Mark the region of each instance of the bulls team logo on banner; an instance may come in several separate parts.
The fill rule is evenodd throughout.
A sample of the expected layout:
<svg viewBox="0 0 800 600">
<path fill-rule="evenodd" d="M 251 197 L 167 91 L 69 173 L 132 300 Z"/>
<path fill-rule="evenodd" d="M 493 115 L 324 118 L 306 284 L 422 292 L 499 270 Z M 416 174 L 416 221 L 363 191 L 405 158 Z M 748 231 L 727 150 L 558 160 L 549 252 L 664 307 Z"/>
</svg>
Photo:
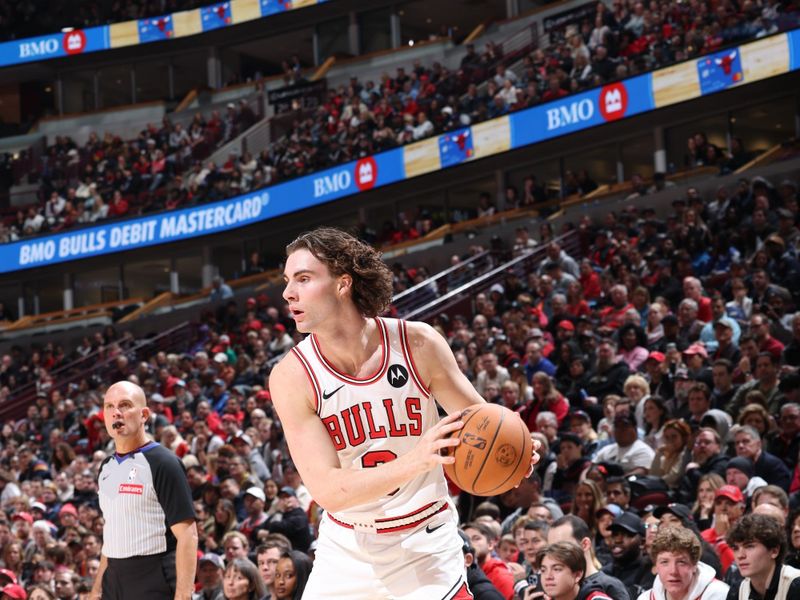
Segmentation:
<svg viewBox="0 0 800 600">
<path fill-rule="evenodd" d="M 375 159 L 372 157 L 367 157 L 358 161 L 355 166 L 355 182 L 359 190 L 362 191 L 368 190 L 374 187 L 377 177 L 377 165 Z"/>
<path fill-rule="evenodd" d="M 626 87 L 623 83 L 616 83 L 602 88 L 599 97 L 599 109 L 602 116 L 606 121 L 613 121 L 624 117 L 628 106 L 628 95 Z"/>
<path fill-rule="evenodd" d="M 65 33 L 62 43 L 65 52 L 70 55 L 82 53 L 86 46 L 86 36 L 84 32 L 80 30 L 76 30 Z"/>
<path fill-rule="evenodd" d="M 394 364 L 389 367 L 387 374 L 387 380 L 393 387 L 400 388 L 406 385 L 408 381 L 408 371 L 402 365 Z"/>
</svg>

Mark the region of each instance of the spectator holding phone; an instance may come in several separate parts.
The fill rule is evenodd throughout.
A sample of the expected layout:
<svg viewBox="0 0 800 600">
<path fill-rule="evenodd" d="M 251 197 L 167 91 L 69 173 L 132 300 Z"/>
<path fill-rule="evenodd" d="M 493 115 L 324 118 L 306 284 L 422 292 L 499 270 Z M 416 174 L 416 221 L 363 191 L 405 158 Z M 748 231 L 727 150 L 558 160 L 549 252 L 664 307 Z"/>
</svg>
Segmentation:
<svg viewBox="0 0 800 600">
<path fill-rule="evenodd" d="M 581 586 L 586 570 L 586 563 L 583 551 L 577 544 L 570 542 L 557 542 L 547 546 L 539 553 L 538 558 L 540 569 L 540 587 L 532 585 L 525 589 L 522 596 L 523 600 L 576 600 L 580 594 Z M 600 591 L 592 591 L 584 600 L 612 600 L 608 595 Z"/>
</svg>

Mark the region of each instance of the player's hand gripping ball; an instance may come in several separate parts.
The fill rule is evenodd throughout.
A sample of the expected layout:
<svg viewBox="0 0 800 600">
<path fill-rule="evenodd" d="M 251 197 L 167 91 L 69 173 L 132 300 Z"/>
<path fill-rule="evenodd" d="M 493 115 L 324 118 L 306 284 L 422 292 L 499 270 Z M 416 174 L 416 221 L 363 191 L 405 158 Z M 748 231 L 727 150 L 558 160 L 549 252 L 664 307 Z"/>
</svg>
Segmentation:
<svg viewBox="0 0 800 600">
<path fill-rule="evenodd" d="M 447 455 L 455 456 L 455 463 L 444 465 L 445 474 L 461 489 L 476 496 L 494 496 L 509 490 L 518 485 L 530 470 L 533 445 L 529 430 L 518 414 L 497 404 L 480 404 L 463 411 L 461 419 L 464 423 L 463 427 L 450 435 L 460 437 L 460 444 L 454 448 L 446 448 Z"/>
</svg>

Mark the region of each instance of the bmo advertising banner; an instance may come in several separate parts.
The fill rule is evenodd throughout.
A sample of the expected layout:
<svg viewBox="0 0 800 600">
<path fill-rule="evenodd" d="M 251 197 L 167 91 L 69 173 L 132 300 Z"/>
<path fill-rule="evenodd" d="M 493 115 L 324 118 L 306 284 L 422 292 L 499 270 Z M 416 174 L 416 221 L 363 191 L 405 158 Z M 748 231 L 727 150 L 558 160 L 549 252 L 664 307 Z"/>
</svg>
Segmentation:
<svg viewBox="0 0 800 600">
<path fill-rule="evenodd" d="M 650 78 L 648 74 L 571 96 L 510 115 L 511 125 L 511 147 L 515 148 L 543 141 L 652 110 L 654 106 L 651 93 Z"/>
<path fill-rule="evenodd" d="M 49 236 L 36 237 L 0 246 L 0 273 L 5 273 L 188 239 L 243 227 L 381 186 L 405 179 L 401 148 L 349 163 L 309 176 L 290 181 L 221 202 L 132 219 L 123 220 Z"/>
<path fill-rule="evenodd" d="M 800 30 L 756 40 L 748 44 L 561 99 L 457 130 L 217 203 L 122 221 L 0 245 L 0 273 L 4 273 L 209 235 L 257 223 L 407 179 L 619 120 L 676 103 L 800 69 Z M 58 42 L 76 52 L 89 45 L 90 37 Z M 170 23 L 154 23 L 163 36 L 170 31 Z M 222 2 L 215 18 L 224 18 L 228 9 Z M 53 45 L 48 42 L 36 50 L 43 51 Z M 61 45 L 53 51 L 66 51 Z"/>
<path fill-rule="evenodd" d="M 77 29 L 67 32 L 0 43 L 0 67 L 74 55 L 102 50 L 109 48 L 108 28 L 103 26 L 84 29 Z"/>
<path fill-rule="evenodd" d="M 0 43 L 0 67 L 39 61 L 148 43 L 165 41 L 197 34 L 323 3 L 330 0 L 229 0 L 196 9 L 132 21 L 118 22 L 113 24 L 50 34 L 37 37 Z"/>
</svg>

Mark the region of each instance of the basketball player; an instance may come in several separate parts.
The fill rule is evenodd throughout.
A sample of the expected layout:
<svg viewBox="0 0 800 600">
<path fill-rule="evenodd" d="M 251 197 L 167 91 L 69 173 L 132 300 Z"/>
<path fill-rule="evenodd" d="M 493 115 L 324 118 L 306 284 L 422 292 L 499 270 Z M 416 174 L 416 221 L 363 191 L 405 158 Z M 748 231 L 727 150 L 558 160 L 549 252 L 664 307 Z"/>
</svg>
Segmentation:
<svg viewBox="0 0 800 600">
<path fill-rule="evenodd" d="M 378 318 L 392 299 L 392 275 L 375 250 L 346 233 L 332 228 L 323 228 L 301 235 L 287 247 L 284 295 L 299 332 L 310 334 L 275 367 L 270 378 L 270 387 L 294 462 L 313 497 L 326 511 L 321 523 L 315 564 L 303 597 L 307 599 L 469 599 L 455 509 L 449 501 L 442 466 L 455 460 L 440 453 L 460 443 L 447 436 L 464 425 L 459 419 L 462 410 L 484 401 L 461 373 L 445 340 L 427 324 Z M 450 415 L 439 421 L 434 397 Z"/>
</svg>

